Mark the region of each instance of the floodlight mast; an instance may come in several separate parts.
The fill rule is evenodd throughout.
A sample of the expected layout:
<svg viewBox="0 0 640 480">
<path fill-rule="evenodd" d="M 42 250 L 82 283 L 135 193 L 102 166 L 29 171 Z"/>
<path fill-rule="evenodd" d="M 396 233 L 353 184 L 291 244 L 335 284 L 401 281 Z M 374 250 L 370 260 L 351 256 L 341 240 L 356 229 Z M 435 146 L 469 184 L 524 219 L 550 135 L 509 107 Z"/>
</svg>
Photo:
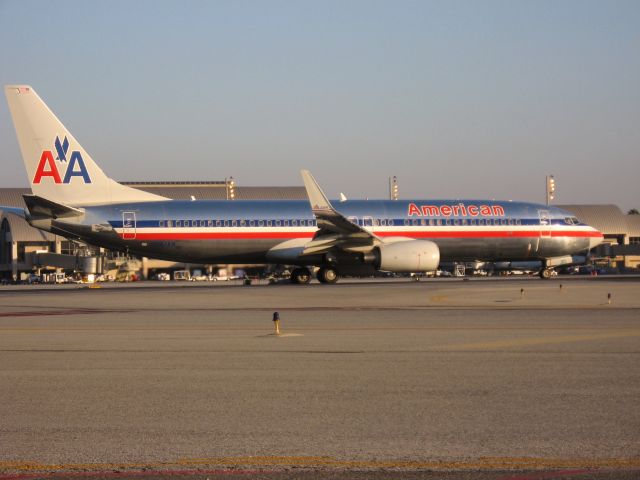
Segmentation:
<svg viewBox="0 0 640 480">
<path fill-rule="evenodd" d="M 389 177 L 389 196 L 390 200 L 398 200 L 399 196 L 399 193 L 397 176 L 392 176 L 394 177 Z"/>
<path fill-rule="evenodd" d="M 553 175 L 549 175 L 547 176 L 546 177 L 546 205 L 549 206 L 555 198 L 555 194 L 556 186 L 555 179 Z"/>
<path fill-rule="evenodd" d="M 225 178 L 226 195 L 226 199 L 229 200 L 234 200 L 235 198 L 235 182 L 232 176 Z"/>
</svg>

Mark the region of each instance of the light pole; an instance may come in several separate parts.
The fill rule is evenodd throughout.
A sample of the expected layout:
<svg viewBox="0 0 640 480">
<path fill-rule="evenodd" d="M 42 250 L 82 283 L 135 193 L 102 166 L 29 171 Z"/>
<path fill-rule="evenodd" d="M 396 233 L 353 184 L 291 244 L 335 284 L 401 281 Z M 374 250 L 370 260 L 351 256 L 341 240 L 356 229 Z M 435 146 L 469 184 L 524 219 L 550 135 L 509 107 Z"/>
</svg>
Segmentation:
<svg viewBox="0 0 640 480">
<path fill-rule="evenodd" d="M 232 176 L 231 176 L 227 178 L 225 176 L 226 199 L 229 200 L 234 200 L 235 198 L 235 182 Z"/>
<path fill-rule="evenodd" d="M 554 199 L 555 197 L 556 183 L 553 175 L 550 175 L 546 176 L 546 205 L 549 206 Z"/>
<path fill-rule="evenodd" d="M 394 176 L 393 177 L 389 177 L 389 196 L 390 200 L 398 200 L 399 195 L 397 178 L 398 177 Z"/>
</svg>

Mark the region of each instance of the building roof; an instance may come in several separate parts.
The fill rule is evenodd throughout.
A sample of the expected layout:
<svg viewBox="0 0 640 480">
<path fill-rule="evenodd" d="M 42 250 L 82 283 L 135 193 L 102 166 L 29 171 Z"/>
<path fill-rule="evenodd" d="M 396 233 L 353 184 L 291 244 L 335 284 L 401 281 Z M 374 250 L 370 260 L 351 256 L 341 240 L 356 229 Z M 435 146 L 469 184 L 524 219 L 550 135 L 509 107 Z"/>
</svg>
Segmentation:
<svg viewBox="0 0 640 480">
<path fill-rule="evenodd" d="M 6 212 L 2 212 L 0 209 L 0 224 L 6 219 L 9 224 L 9 228 L 13 239 L 17 241 L 26 242 L 48 242 L 55 241 L 56 236 L 48 232 L 31 227 L 25 219 L 12 213 Z"/>
<path fill-rule="evenodd" d="M 142 190 L 176 200 L 189 200 L 193 195 L 196 199 L 205 200 L 226 200 L 226 190 L 224 182 L 150 182 L 146 183 L 140 182 L 122 182 L 128 185 Z M 305 187 L 301 186 L 284 186 L 258 187 L 248 186 L 241 187 L 235 186 L 236 199 L 241 200 L 275 199 L 292 200 L 302 200 L 307 199 Z M 22 195 L 32 193 L 29 188 L 0 188 L 0 205 L 16 207 L 25 207 Z"/>
<path fill-rule="evenodd" d="M 200 200 L 222 200 L 226 199 L 227 192 L 223 182 L 222 185 L 204 185 L 196 183 L 190 185 L 172 186 L 158 185 L 147 185 L 137 184 L 135 188 L 176 200 L 188 200 L 192 196 Z M 293 200 L 307 198 L 304 187 L 286 187 L 253 187 L 249 186 L 241 187 L 235 186 L 235 198 L 239 200 L 280 199 Z"/>
<path fill-rule="evenodd" d="M 634 214 L 636 215 L 626 215 L 627 224 L 628 228 L 628 235 L 631 237 L 640 237 L 640 215 Z"/>
<path fill-rule="evenodd" d="M 24 208 L 26 206 L 23 200 L 22 195 L 32 193 L 30 188 L 0 188 L 0 206 L 20 207 Z"/>
<path fill-rule="evenodd" d="M 555 205 L 558 207 L 573 213 L 583 222 L 595 228 L 606 235 L 622 234 L 626 234 L 628 229 L 626 216 L 618 206 L 609 204 L 599 205 L 587 204 L 577 205 Z"/>
</svg>

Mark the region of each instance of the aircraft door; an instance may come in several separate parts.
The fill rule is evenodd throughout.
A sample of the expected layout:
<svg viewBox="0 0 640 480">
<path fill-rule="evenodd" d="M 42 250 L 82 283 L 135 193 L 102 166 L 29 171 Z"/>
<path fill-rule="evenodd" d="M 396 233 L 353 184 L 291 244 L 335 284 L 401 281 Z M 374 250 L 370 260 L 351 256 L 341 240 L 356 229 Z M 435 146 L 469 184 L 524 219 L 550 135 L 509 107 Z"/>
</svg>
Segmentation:
<svg viewBox="0 0 640 480">
<path fill-rule="evenodd" d="M 122 238 L 125 240 L 132 240 L 136 238 L 136 217 L 135 212 L 127 211 L 122 212 L 123 220 Z"/>
<path fill-rule="evenodd" d="M 551 219 L 549 211 L 545 210 L 538 210 L 538 212 L 540 223 L 540 238 L 551 238 Z"/>
</svg>

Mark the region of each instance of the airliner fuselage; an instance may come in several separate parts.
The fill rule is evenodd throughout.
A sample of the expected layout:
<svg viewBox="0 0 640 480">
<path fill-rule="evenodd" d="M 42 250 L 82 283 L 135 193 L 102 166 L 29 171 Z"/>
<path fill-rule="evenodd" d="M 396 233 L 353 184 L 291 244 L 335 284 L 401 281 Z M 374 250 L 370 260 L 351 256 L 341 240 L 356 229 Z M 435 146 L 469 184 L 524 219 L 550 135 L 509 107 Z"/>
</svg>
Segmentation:
<svg viewBox="0 0 640 480">
<path fill-rule="evenodd" d="M 62 234 L 73 234 L 90 243 L 114 248 L 149 257 L 203 263 L 240 262 L 244 263 L 281 262 L 304 265 L 318 263 L 314 256 L 294 258 L 289 250 L 280 255 L 278 247 L 287 242 L 295 249 L 310 241 L 318 230 L 315 218 L 308 201 L 283 201 L 162 201 L 86 207 L 84 216 L 55 220 L 51 226 Z M 339 212 L 351 221 L 381 238 L 398 237 L 429 240 L 438 245 L 441 261 L 486 261 L 539 259 L 584 253 L 601 240 L 600 232 L 578 221 L 574 215 L 558 208 L 529 203 L 476 200 L 455 201 L 421 200 L 399 201 L 357 200 L 333 204 Z"/>
</svg>

